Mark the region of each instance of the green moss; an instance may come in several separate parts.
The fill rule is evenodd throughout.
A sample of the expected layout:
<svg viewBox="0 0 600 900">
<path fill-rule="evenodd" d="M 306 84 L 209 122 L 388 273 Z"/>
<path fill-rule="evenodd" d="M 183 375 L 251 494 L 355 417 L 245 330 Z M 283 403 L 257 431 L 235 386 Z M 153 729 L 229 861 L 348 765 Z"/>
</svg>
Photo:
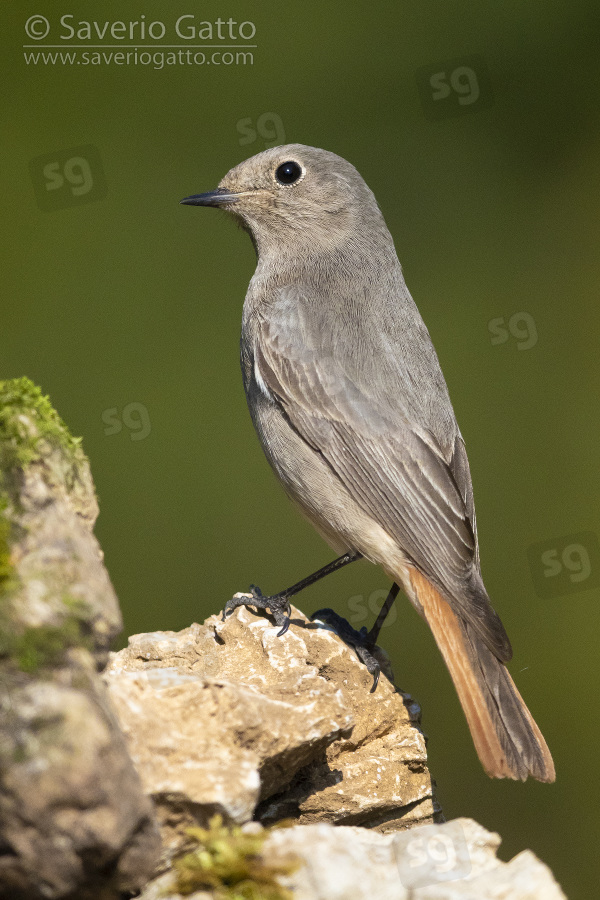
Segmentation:
<svg viewBox="0 0 600 900">
<path fill-rule="evenodd" d="M 175 862 L 174 866 L 177 880 L 177 889 L 182 894 L 187 895 L 200 890 L 212 890 L 216 900 L 292 900 L 292 893 L 280 885 L 277 879 L 277 875 L 289 875 L 297 869 L 300 863 L 294 856 L 278 863 L 268 863 L 261 854 L 264 842 L 269 833 L 269 828 L 257 834 L 245 834 L 239 826 L 227 827 L 223 825 L 222 817 L 217 815 L 210 820 L 208 829 L 196 828 L 187 829 L 187 833 L 198 842 L 198 847 Z"/>
<path fill-rule="evenodd" d="M 9 539 L 11 528 L 10 523 L 4 514 L 7 504 L 4 498 L 0 495 L 0 595 L 4 592 L 9 589 L 14 577 L 13 567 L 11 560 Z"/>
<path fill-rule="evenodd" d="M 69 647 L 80 646 L 82 637 L 80 624 L 78 620 L 69 617 L 59 627 L 53 626 L 42 626 L 28 629 L 16 638 L 12 655 L 20 670 L 30 673 L 34 672 L 46 665 L 52 665 L 59 661 Z"/>
<path fill-rule="evenodd" d="M 72 616 L 81 621 L 88 621 L 90 617 L 90 607 L 88 602 L 79 597 L 74 596 L 68 593 L 62 593 L 61 600 L 64 606 Z"/>
<path fill-rule="evenodd" d="M 72 437 L 64 423 L 52 407 L 48 398 L 27 378 L 0 381 L 0 656 L 8 658 L 19 670 L 30 673 L 59 661 L 68 649 L 76 646 L 92 649 L 92 641 L 85 620 L 89 619 L 89 611 L 84 601 L 67 594 L 62 598 L 65 607 L 63 620 L 57 625 L 26 628 L 18 621 L 19 617 L 12 605 L 10 596 L 19 585 L 19 578 L 11 559 L 11 544 L 15 543 L 22 528 L 17 517 L 12 523 L 6 512 L 10 502 L 13 508 L 19 509 L 20 471 L 57 448 L 61 451 L 57 470 L 69 487 L 75 482 L 82 463 L 86 461 L 81 445 L 81 440 Z"/>
<path fill-rule="evenodd" d="M 2 473 L 17 468 L 23 469 L 41 456 L 42 442 L 45 441 L 64 450 L 77 462 L 84 459 L 80 438 L 73 438 L 62 420 L 53 408 L 48 398 L 42 394 L 41 390 L 27 378 L 0 381 L 0 479 Z"/>
<path fill-rule="evenodd" d="M 83 647 L 92 648 L 91 638 L 85 631 L 83 624 L 76 617 L 70 617 L 58 626 L 43 626 L 27 628 L 23 631 L 15 631 L 14 625 L 0 626 L 0 656 L 9 658 L 18 669 L 31 674 L 46 666 L 56 665 L 71 647 Z"/>
</svg>

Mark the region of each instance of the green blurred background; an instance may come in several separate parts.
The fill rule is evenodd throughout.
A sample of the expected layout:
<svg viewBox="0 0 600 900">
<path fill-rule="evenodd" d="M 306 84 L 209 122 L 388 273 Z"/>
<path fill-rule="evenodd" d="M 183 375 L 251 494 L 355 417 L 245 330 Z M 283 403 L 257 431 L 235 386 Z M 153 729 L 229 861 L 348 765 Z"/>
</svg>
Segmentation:
<svg viewBox="0 0 600 900">
<path fill-rule="evenodd" d="M 408 283 L 434 339 L 468 449 L 475 490 L 484 577 L 516 649 L 511 671 L 549 742 L 557 767 L 557 784 L 491 782 L 480 767 L 449 678 L 430 634 L 403 598 L 381 641 L 391 655 L 398 683 L 419 700 L 441 802 L 448 817 L 471 816 L 503 836 L 504 859 L 529 846 L 550 865 L 570 898 L 596 896 L 599 858 L 594 852 L 598 796 L 598 552 L 599 508 L 598 220 L 600 125 L 597 9 L 589 2 L 365 4 L 358 10 L 345 3 L 155 3 L 10 4 L 3 7 L 2 173 L 4 182 L 3 294 L 0 323 L 0 378 L 27 375 L 40 384 L 90 455 L 101 506 L 97 532 L 123 608 L 126 633 L 182 628 L 219 610 L 231 593 L 255 582 L 268 592 L 279 590 L 329 561 L 333 555 L 287 501 L 263 457 L 246 409 L 237 357 L 241 306 L 255 260 L 250 240 L 219 212 L 178 206 L 180 198 L 214 187 L 230 167 L 270 145 L 297 141 L 333 150 L 353 162 L 376 194 L 394 237 Z M 253 64 L 26 65 L 22 44 L 135 43 L 115 40 L 60 40 L 62 14 L 89 21 L 164 21 L 168 31 L 160 44 L 190 45 L 173 32 L 177 17 L 190 14 L 187 24 L 230 18 L 255 24 Z M 361 562 L 307 591 L 298 601 L 305 613 L 330 604 L 358 626 L 372 621 L 387 584 L 382 572 Z M 47 16 L 52 30 L 43 41 L 25 38 L 24 23 L 34 14 Z M 215 45 L 245 43 L 212 35 Z"/>
</svg>

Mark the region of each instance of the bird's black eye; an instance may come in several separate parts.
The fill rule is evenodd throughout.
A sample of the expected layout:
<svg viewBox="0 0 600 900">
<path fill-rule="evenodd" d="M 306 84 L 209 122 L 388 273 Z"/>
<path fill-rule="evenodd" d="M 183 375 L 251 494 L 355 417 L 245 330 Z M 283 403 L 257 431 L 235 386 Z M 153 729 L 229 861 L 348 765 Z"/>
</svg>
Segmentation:
<svg viewBox="0 0 600 900">
<path fill-rule="evenodd" d="M 278 182 L 285 185 L 290 185 L 296 182 L 302 174 L 302 169 L 299 164 L 294 161 L 290 161 L 283 163 L 276 169 L 275 176 Z"/>
</svg>

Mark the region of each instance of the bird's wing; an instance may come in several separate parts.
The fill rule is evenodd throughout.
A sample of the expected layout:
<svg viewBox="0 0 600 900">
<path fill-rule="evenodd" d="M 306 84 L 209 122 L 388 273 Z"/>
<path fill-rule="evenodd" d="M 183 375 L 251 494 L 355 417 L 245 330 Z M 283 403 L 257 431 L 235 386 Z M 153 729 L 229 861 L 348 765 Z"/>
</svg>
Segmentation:
<svg viewBox="0 0 600 900">
<path fill-rule="evenodd" d="M 458 614 L 473 624 L 491 649 L 501 657 L 510 656 L 510 647 L 500 620 L 490 604 L 478 574 L 476 538 L 468 504 L 472 507 L 472 494 L 464 447 L 458 429 L 450 457 L 445 456 L 432 432 L 410 423 L 402 414 L 402 407 L 385 402 L 376 386 L 358 385 L 335 355 L 321 352 L 316 337 L 280 324 L 275 316 L 262 322 L 260 341 L 255 343 L 254 358 L 258 376 L 300 436 L 321 454 L 358 504 L 393 537 L 415 566 L 441 590 Z M 457 474 L 464 484 L 459 488 Z"/>
</svg>

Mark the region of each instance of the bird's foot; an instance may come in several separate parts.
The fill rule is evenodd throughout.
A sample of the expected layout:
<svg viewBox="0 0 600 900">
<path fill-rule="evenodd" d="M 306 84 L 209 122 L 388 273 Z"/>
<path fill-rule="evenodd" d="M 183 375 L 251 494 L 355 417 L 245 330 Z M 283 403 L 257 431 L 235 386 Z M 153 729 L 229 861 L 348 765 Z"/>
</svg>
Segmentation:
<svg viewBox="0 0 600 900">
<path fill-rule="evenodd" d="M 317 611 L 310 616 L 312 622 L 316 619 L 331 626 L 340 638 L 349 646 L 353 648 L 358 656 L 374 679 L 372 687 L 370 692 L 374 692 L 377 687 L 381 670 L 380 665 L 373 654 L 374 644 L 368 638 L 368 632 L 364 626 L 358 631 L 352 627 L 348 621 L 331 609 L 326 608 Z"/>
<path fill-rule="evenodd" d="M 223 622 L 229 613 L 241 606 L 250 606 L 270 612 L 280 629 L 277 636 L 282 636 L 289 629 L 291 611 L 290 602 L 286 592 L 276 595 L 265 597 L 257 586 L 250 585 L 250 593 L 237 593 L 226 603 L 222 615 Z"/>
</svg>

